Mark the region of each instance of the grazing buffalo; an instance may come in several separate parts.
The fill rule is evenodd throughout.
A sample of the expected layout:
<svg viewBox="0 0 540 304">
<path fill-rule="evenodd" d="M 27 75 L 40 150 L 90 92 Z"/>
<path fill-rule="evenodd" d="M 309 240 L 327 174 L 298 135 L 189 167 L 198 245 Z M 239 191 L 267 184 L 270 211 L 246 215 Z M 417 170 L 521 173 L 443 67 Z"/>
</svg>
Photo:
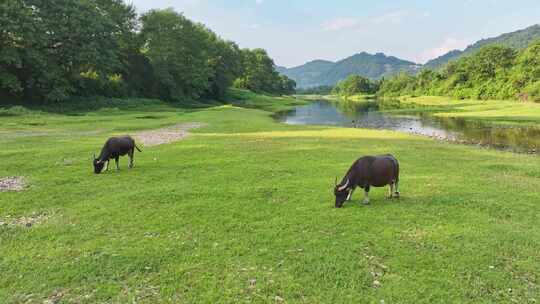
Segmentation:
<svg viewBox="0 0 540 304">
<path fill-rule="evenodd" d="M 399 164 L 396 158 L 389 154 L 388 155 L 372 156 L 366 156 L 357 160 L 351 167 L 340 183 L 335 185 L 334 193 L 336 198 L 335 203 L 335 208 L 341 208 L 345 201 L 349 201 L 356 187 L 364 188 L 365 193 L 364 204 L 369 204 L 369 191 L 371 186 L 376 187 L 381 187 L 389 185 L 390 189 L 390 193 L 389 198 L 395 197 L 399 198 L 399 192 L 398 188 L 399 178 Z"/>
<path fill-rule="evenodd" d="M 141 152 L 142 152 L 136 145 L 134 140 L 128 136 L 123 137 L 112 137 L 108 139 L 102 149 L 100 154 L 98 158 L 96 158 L 94 153 L 93 161 L 94 171 L 97 174 L 101 173 L 106 162 L 106 169 L 108 172 L 109 162 L 110 159 L 115 159 L 117 170 L 119 170 L 119 157 L 128 154 L 129 158 L 129 168 L 133 167 L 134 148 Z"/>
</svg>

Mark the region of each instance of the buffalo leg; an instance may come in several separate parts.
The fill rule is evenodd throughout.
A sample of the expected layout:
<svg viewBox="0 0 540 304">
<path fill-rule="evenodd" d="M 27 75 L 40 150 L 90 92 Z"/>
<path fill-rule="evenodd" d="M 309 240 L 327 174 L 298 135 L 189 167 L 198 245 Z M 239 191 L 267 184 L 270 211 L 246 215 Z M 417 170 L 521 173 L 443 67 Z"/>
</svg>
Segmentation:
<svg viewBox="0 0 540 304">
<path fill-rule="evenodd" d="M 369 194 L 370 187 L 369 185 L 364 187 L 364 194 L 365 196 L 363 202 L 364 205 L 368 205 L 370 203 Z"/>
<path fill-rule="evenodd" d="M 107 160 L 106 163 L 106 171 L 109 171 L 109 160 Z"/>
<path fill-rule="evenodd" d="M 133 163 L 134 153 L 134 149 L 130 149 L 132 150 L 128 153 L 129 160 L 129 164 L 128 166 L 129 168 L 133 168 Z"/>
<path fill-rule="evenodd" d="M 399 198 L 400 196 L 400 194 L 398 186 L 399 182 L 397 180 L 395 183 L 394 190 L 394 194 L 396 198 Z"/>
<path fill-rule="evenodd" d="M 118 172 L 120 170 L 119 165 L 119 159 L 118 155 L 115 159 L 116 167 Z"/>
<path fill-rule="evenodd" d="M 394 190 L 394 183 L 390 183 L 389 186 L 389 193 L 388 198 L 391 199 L 393 198 Z"/>
</svg>

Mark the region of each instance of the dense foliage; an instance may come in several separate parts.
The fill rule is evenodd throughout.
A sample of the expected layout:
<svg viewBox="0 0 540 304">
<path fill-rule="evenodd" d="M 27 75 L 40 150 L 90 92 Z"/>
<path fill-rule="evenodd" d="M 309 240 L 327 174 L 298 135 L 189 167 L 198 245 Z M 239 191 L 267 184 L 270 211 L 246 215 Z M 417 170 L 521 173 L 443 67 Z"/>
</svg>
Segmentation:
<svg viewBox="0 0 540 304">
<path fill-rule="evenodd" d="M 296 87 L 294 82 L 276 72 L 273 62 L 263 50 L 242 50 L 233 42 L 225 41 L 204 26 L 193 22 L 171 9 L 150 11 L 138 17 L 133 7 L 120 0 L 5 0 L 0 2 L 0 95 L 29 100 L 61 101 L 74 96 L 89 96 L 100 95 L 114 97 L 138 96 L 143 97 L 153 97 L 176 101 L 203 98 L 221 98 L 237 78 L 246 88 L 274 94 L 292 93 Z"/>
<path fill-rule="evenodd" d="M 247 89 L 256 92 L 269 92 L 285 94 L 291 94 L 295 93 L 296 83 L 284 75 L 280 75 L 276 70 L 274 62 L 268 55 L 266 51 L 262 49 L 256 49 L 252 50 L 244 49 L 241 53 L 241 58 L 242 76 L 235 81 L 234 86 L 238 88 Z"/>
<path fill-rule="evenodd" d="M 409 75 L 403 73 L 382 82 L 379 93 L 381 95 L 440 95 L 461 98 L 490 99 L 518 99 L 540 101 L 540 41 L 536 41 L 523 50 L 517 51 L 512 48 L 497 45 L 484 47 L 473 55 L 451 62 L 440 71 L 424 70 L 416 76 Z"/>
<path fill-rule="evenodd" d="M 340 81 L 334 89 L 332 93 L 345 97 L 349 97 L 354 95 L 367 94 L 373 94 L 377 92 L 379 86 L 377 82 L 374 82 L 367 78 L 357 75 L 351 75 L 344 80 Z"/>
</svg>

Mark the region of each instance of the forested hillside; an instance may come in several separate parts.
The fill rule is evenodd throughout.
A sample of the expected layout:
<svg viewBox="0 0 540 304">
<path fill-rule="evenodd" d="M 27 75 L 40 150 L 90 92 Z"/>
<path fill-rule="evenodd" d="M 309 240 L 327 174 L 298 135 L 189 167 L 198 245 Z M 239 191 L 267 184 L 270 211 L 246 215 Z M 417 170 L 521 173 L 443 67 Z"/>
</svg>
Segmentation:
<svg viewBox="0 0 540 304">
<path fill-rule="evenodd" d="M 62 101 L 81 96 L 140 97 L 150 97 L 173 101 L 197 100 L 203 98 L 222 98 L 227 88 L 233 85 L 259 92 L 278 94 L 294 92 L 295 83 L 275 70 L 273 61 L 263 49 L 241 49 L 233 42 L 224 40 L 202 24 L 195 23 L 171 9 L 149 11 L 140 16 L 136 14 L 134 7 L 121 0 L 24 1 L 19 0 L 2 0 L 0 4 L 0 96 L 10 100 L 39 101 Z"/>
<path fill-rule="evenodd" d="M 424 66 L 425 68 L 432 69 L 437 69 L 442 67 L 450 61 L 465 56 L 474 54 L 483 47 L 490 45 L 501 45 L 519 50 L 527 47 L 532 42 L 535 40 L 540 39 L 540 25 L 534 25 L 525 29 L 503 34 L 499 36 L 478 41 L 468 47 L 464 50 L 453 50 L 439 57 L 429 61 Z"/>
<path fill-rule="evenodd" d="M 464 57 L 456 61 L 452 61 L 439 71 L 434 71 L 427 69 L 415 76 L 403 73 L 382 82 L 379 92 L 380 95 L 392 96 L 403 95 L 433 95 L 450 96 L 458 98 L 491 99 L 516 99 L 536 101 L 540 101 L 540 39 L 518 52 L 513 48 L 495 45 L 483 47 L 473 55 Z"/>
<path fill-rule="evenodd" d="M 303 65 L 296 67 L 288 69 L 286 68 L 282 68 L 277 71 L 296 81 L 298 88 L 306 88 L 318 86 L 323 85 L 325 76 L 332 68 L 335 64 L 334 62 L 323 60 L 314 60 Z"/>
<path fill-rule="evenodd" d="M 379 53 L 374 55 L 363 52 L 333 63 L 329 61 L 317 60 L 310 62 L 298 67 L 282 70 L 281 73 L 296 81 L 299 88 L 308 88 L 320 86 L 334 86 L 340 81 L 351 75 L 360 75 L 374 80 L 390 76 L 403 71 L 413 73 L 419 70 L 420 66 L 412 62 Z"/>
</svg>

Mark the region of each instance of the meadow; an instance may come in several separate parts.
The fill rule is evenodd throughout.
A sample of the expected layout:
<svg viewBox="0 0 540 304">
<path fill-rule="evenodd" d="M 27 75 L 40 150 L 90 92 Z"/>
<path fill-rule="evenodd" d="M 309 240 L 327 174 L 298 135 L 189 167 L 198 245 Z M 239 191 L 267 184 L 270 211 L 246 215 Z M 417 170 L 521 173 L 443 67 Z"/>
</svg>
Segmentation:
<svg viewBox="0 0 540 304">
<path fill-rule="evenodd" d="M 404 96 L 399 98 L 399 101 L 406 106 L 423 107 L 428 111 L 439 112 L 434 114 L 435 115 L 446 117 L 455 117 L 479 120 L 500 124 L 504 124 L 513 125 L 517 124 L 528 125 L 537 125 L 540 121 L 540 104 L 529 102 L 519 102 L 511 100 L 487 100 L 465 99 L 457 99 L 448 97 L 432 96 L 418 96 L 416 97 Z"/>
<path fill-rule="evenodd" d="M 84 111 L 24 109 L 7 110 L 0 118 L 0 176 L 23 176 L 28 184 L 23 192 L 0 192 L 0 303 L 239 303 L 537 303 L 540 299 L 540 192 L 540 163 L 538 156 L 511 153 L 446 143 L 396 132 L 314 126 L 291 126 L 274 122 L 272 113 L 303 102 L 297 99 L 260 96 L 243 91 L 232 91 L 228 97 L 232 104 L 185 108 L 154 100 L 136 100 L 92 107 Z M 343 209 L 334 209 L 333 187 L 335 176 L 340 178 L 360 155 L 391 153 L 401 161 L 401 200 L 385 200 L 386 189 L 372 189 L 370 206 L 361 205 L 362 195 L 359 191 Z M 135 169 L 127 170 L 127 158 L 120 159 L 121 171 L 94 175 L 91 165 L 92 154 L 98 152 L 107 137 L 192 122 L 205 124 L 182 141 L 153 147 L 142 147 L 143 152 L 135 154 Z M 31 226 L 17 224 L 27 218 L 35 219 Z"/>
</svg>

